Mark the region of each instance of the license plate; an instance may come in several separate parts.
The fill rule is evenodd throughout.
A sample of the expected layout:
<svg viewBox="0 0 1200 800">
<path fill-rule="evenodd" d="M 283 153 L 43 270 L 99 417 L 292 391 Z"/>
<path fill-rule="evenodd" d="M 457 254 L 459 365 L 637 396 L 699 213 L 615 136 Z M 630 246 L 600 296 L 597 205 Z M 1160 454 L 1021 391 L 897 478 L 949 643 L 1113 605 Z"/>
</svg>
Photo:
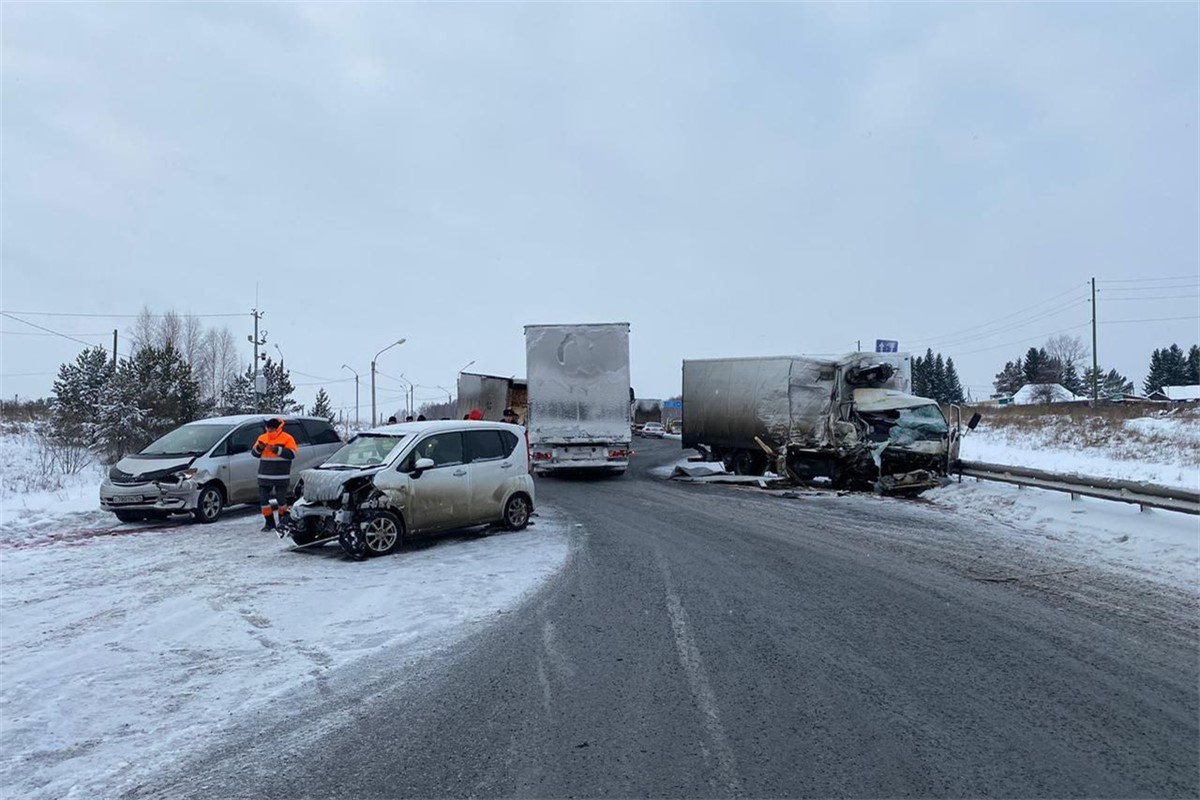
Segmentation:
<svg viewBox="0 0 1200 800">
<path fill-rule="evenodd" d="M 143 496 L 139 495 L 128 495 L 124 496 L 114 496 L 111 502 L 114 504 L 134 504 L 143 502 Z"/>
</svg>

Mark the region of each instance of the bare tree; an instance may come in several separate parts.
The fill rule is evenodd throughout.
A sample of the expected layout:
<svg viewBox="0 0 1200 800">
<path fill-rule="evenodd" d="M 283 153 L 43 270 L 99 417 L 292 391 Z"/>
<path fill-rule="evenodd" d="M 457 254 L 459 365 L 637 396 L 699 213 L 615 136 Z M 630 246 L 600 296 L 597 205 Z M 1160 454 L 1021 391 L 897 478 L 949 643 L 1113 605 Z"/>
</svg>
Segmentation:
<svg viewBox="0 0 1200 800">
<path fill-rule="evenodd" d="M 184 359 L 195 368 L 203 350 L 203 341 L 205 333 L 203 324 L 197 316 L 184 316 L 179 346 Z"/>
<path fill-rule="evenodd" d="M 202 356 L 199 360 L 201 369 L 200 382 L 205 392 L 212 399 L 219 398 L 225 387 L 237 377 L 240 367 L 237 351 L 236 339 L 226 326 L 219 329 L 210 329 L 204 334 L 202 352 Z"/>
<path fill-rule="evenodd" d="M 155 315 L 151 312 L 148 306 L 143 306 L 128 332 L 130 343 L 130 352 L 135 352 L 141 349 L 158 343 L 158 328 Z"/>
<path fill-rule="evenodd" d="M 178 352 L 182 351 L 181 341 L 184 323 L 182 317 L 174 309 L 170 309 L 159 319 L 157 345 L 162 346 L 169 345 Z"/>
<path fill-rule="evenodd" d="M 1048 355 L 1059 362 L 1064 369 L 1068 366 L 1072 366 L 1078 369 L 1083 368 L 1085 360 L 1089 354 L 1089 350 L 1080 337 L 1063 334 L 1059 334 L 1048 339 L 1045 348 Z"/>
</svg>

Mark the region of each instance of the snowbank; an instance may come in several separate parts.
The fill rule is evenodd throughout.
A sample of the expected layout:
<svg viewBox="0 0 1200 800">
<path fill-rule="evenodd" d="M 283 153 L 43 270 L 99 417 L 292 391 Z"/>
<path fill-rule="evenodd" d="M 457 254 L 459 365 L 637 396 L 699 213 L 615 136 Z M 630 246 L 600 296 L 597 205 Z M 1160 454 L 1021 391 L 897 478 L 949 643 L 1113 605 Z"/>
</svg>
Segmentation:
<svg viewBox="0 0 1200 800">
<path fill-rule="evenodd" d="M 1093 563 L 1134 573 L 1144 578 L 1197 592 L 1200 588 L 1200 518 L 1177 512 L 1154 510 L 1143 512 L 1135 505 L 1085 497 L 1073 502 L 1068 494 L 1020 487 L 994 482 L 976 482 L 970 478 L 927 492 L 922 496 L 938 506 L 966 516 L 993 523 L 999 522 L 1024 541 L 1068 554 L 1081 563 Z"/>
<path fill-rule="evenodd" d="M 1068 418 L 1049 415 L 1037 425 L 989 425 L 986 415 L 979 428 L 964 435 L 961 452 L 962 459 L 1126 480 L 1135 480 L 1194 489 L 1200 488 L 1200 418 L 1193 416 L 1146 417 L 1120 421 L 1096 420 L 1073 422 Z"/>
</svg>

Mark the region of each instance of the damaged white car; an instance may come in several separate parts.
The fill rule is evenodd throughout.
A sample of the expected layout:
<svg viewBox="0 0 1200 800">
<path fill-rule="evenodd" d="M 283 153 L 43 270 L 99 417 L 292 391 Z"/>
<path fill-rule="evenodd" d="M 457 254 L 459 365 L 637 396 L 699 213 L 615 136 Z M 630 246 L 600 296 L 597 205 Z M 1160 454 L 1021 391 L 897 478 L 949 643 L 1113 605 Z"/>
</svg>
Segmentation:
<svg viewBox="0 0 1200 800">
<path fill-rule="evenodd" d="M 529 471 L 528 450 L 523 427 L 482 421 L 442 421 L 390 425 L 359 434 L 318 467 L 304 471 L 301 477 L 302 497 L 292 506 L 291 517 L 279 535 L 290 537 L 297 546 L 317 545 L 336 540 L 353 559 L 394 553 L 406 536 L 484 525 L 520 530 L 527 525 L 535 503 L 534 480 Z"/>
</svg>

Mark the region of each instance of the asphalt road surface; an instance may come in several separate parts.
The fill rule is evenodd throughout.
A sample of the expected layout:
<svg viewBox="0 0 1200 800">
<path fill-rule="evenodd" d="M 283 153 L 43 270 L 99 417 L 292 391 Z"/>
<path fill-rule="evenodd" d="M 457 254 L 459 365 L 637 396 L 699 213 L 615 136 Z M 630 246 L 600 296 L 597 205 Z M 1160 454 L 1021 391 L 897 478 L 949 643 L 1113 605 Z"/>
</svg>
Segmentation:
<svg viewBox="0 0 1200 800">
<path fill-rule="evenodd" d="M 208 752 L 132 796 L 363 797 L 827 797 L 1197 797 L 1200 793 L 1197 633 L 1195 598 L 1124 577 L 1035 554 L 995 532 L 980 531 L 923 502 L 862 497 L 792 497 L 739 488 L 670 484 L 648 470 L 681 456 L 678 442 L 640 442 L 636 465 L 625 478 L 602 480 L 539 479 L 539 500 L 561 509 L 579 523 L 568 565 L 524 606 L 448 650 L 414 664 L 382 656 L 333 676 L 316 690 L 248 722 Z"/>
</svg>

